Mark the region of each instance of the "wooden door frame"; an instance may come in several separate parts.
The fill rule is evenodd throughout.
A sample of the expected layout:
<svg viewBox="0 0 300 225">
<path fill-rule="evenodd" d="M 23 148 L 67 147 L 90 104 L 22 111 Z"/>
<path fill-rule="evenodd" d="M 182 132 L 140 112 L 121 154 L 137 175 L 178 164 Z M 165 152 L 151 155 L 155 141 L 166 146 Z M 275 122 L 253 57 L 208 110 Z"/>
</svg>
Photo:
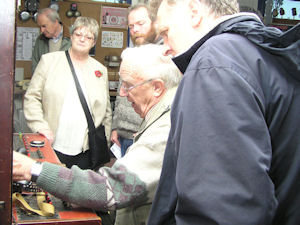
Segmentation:
<svg viewBox="0 0 300 225">
<path fill-rule="evenodd" d="M 13 95 L 14 79 L 15 57 L 15 38 L 16 24 L 15 20 L 16 6 L 16 0 L 0 0 L 0 7 L 1 11 L 0 16 L 0 136 L 0 175 L 1 179 L 0 190 L 0 217 L 1 225 L 12 225 L 11 200 L 11 187 L 12 165 L 12 143 L 13 121 Z"/>
</svg>

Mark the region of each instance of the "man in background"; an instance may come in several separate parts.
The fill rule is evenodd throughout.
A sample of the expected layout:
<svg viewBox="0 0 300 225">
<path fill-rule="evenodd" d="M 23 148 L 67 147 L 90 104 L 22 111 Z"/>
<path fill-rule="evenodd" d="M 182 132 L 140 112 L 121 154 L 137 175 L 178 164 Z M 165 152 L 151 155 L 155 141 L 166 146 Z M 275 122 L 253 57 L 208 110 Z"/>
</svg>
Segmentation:
<svg viewBox="0 0 300 225">
<path fill-rule="evenodd" d="M 45 8 L 38 11 L 37 19 L 37 23 L 40 28 L 41 33 L 36 40 L 34 49 L 32 53 L 32 75 L 42 55 L 49 52 L 59 51 L 63 51 L 68 50 L 71 44 L 69 36 L 69 30 L 65 27 L 64 27 L 56 10 L 51 8 Z"/>
<path fill-rule="evenodd" d="M 112 126 L 111 141 L 116 144 L 121 148 L 121 156 L 124 156 L 128 147 L 132 146 L 134 135 L 138 129 L 141 124 L 142 120 L 138 114 L 134 112 L 130 102 L 129 103 L 125 97 L 117 96 L 115 103 L 115 109 L 114 109 Z M 129 8 L 128 19 L 128 23 L 131 40 L 134 45 L 137 46 L 149 43 L 159 44 L 162 40 L 156 33 L 153 21 L 154 21 L 154 17 L 150 13 L 148 6 L 144 4 L 138 4 Z M 118 94 L 119 92 L 120 86 L 118 89 Z"/>
<path fill-rule="evenodd" d="M 128 25 L 130 33 L 131 40 L 134 46 L 135 45 L 136 46 L 149 43 L 160 44 L 162 43 L 162 39 L 157 35 L 154 20 L 155 22 L 155 17 L 150 13 L 149 6 L 141 3 L 133 6 L 129 9 L 128 18 Z"/>
<path fill-rule="evenodd" d="M 163 0 L 159 7 L 157 15 L 158 32 L 164 39 L 165 53 L 175 56 L 173 60 L 184 75 L 176 93 L 171 112 L 172 122 L 160 180 L 149 218 L 149 225 L 175 224 L 180 225 L 230 225 L 299 225 L 300 217 L 300 93 L 300 24 L 284 33 L 275 28 L 265 26 L 254 13 L 239 13 L 239 7 L 236 0 Z"/>
</svg>

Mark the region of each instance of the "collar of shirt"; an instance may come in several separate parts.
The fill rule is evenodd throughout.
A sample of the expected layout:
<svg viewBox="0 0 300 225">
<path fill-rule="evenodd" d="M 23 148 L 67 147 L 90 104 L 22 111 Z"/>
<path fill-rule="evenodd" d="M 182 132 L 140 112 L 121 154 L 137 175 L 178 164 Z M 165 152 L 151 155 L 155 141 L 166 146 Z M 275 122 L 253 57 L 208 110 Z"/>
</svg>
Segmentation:
<svg viewBox="0 0 300 225">
<path fill-rule="evenodd" d="M 239 13 L 229 16 L 225 16 L 221 18 L 220 19 L 219 23 L 209 32 L 198 41 L 186 51 L 181 54 L 176 55 L 174 58 L 172 58 L 173 61 L 180 71 L 184 74 L 193 56 L 203 43 L 213 36 L 226 32 L 226 28 L 236 23 L 247 20 L 258 20 L 260 19 L 256 16 L 257 18 L 253 17 L 254 14 L 246 13 Z"/>
<path fill-rule="evenodd" d="M 55 44 L 56 43 L 59 41 L 63 34 L 63 28 L 61 25 L 61 31 L 57 37 L 53 37 L 52 40 Z"/>
</svg>

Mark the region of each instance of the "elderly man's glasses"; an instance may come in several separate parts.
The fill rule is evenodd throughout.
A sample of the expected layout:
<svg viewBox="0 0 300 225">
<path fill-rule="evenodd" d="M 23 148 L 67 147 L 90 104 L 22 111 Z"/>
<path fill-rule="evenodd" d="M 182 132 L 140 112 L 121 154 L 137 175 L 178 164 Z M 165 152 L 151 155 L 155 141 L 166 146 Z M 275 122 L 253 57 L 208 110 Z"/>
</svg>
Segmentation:
<svg viewBox="0 0 300 225">
<path fill-rule="evenodd" d="M 147 83 L 152 81 L 154 79 L 149 79 L 147 80 L 142 82 L 135 85 L 129 86 L 124 82 L 126 81 L 121 80 L 121 87 L 123 90 L 124 91 L 127 93 L 133 89 L 139 86 L 141 86 Z"/>
<path fill-rule="evenodd" d="M 81 39 L 82 39 L 83 36 L 84 40 L 93 41 L 94 39 L 94 38 L 88 35 L 85 35 L 81 33 L 73 32 L 75 33 L 73 33 L 76 38 Z"/>
</svg>

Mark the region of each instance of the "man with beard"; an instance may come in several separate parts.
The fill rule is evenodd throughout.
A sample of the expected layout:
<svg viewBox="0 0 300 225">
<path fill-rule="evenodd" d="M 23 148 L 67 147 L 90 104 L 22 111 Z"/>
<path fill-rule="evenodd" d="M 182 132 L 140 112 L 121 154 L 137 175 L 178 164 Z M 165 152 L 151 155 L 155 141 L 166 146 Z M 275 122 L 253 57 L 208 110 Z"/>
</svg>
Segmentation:
<svg viewBox="0 0 300 225">
<path fill-rule="evenodd" d="M 151 14 L 148 6 L 144 4 L 137 4 L 129 9 L 128 18 L 128 24 L 130 31 L 130 35 L 132 43 L 136 46 L 149 43 L 160 44 L 162 43 L 162 39 L 157 35 L 154 25 L 154 16 Z"/>
</svg>

